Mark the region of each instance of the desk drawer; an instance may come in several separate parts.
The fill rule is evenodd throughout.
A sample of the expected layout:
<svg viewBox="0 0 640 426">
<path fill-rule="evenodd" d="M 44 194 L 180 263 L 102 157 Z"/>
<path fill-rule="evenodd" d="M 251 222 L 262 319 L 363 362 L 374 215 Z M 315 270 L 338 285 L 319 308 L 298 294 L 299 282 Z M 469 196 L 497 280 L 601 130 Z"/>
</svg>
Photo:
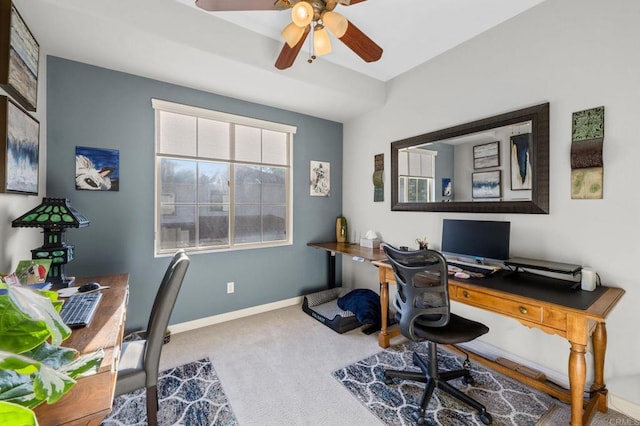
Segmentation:
<svg viewBox="0 0 640 426">
<path fill-rule="evenodd" d="M 484 308 L 490 311 L 506 315 L 515 318 L 519 318 L 538 323 L 543 323 L 543 306 L 506 299 L 499 299 L 494 296 L 478 291 L 456 287 L 456 299 L 463 303 Z"/>
</svg>

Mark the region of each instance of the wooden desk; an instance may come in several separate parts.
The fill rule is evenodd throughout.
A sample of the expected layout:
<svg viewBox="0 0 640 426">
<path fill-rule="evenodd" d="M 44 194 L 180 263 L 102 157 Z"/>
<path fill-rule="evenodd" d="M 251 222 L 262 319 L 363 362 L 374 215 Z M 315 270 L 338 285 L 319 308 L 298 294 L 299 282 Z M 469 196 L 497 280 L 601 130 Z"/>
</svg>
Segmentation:
<svg viewBox="0 0 640 426">
<path fill-rule="evenodd" d="M 34 409 L 40 426 L 67 425 L 99 425 L 104 417 L 111 411 L 117 374 L 117 367 L 123 336 L 128 296 L 128 273 L 98 277 L 78 278 L 74 284 L 79 286 L 87 282 L 96 281 L 111 288 L 102 290 L 103 296 L 97 311 L 89 326 L 82 328 L 74 329 L 70 337 L 63 342 L 63 346 L 74 348 L 81 354 L 92 353 L 103 347 L 105 355 L 98 372 L 93 375 L 80 378 L 67 394 L 53 405 L 43 404 Z"/>
<path fill-rule="evenodd" d="M 328 282 L 326 287 L 331 288 L 335 288 L 336 283 L 335 262 L 336 253 L 358 257 L 368 261 L 382 261 L 386 259 L 386 255 L 379 250 L 379 248 L 370 248 L 362 247 L 358 244 L 331 242 L 325 242 L 321 243 L 308 243 L 307 246 L 320 249 L 327 251 Z"/>
<path fill-rule="evenodd" d="M 624 289 L 609 287 L 585 310 L 576 309 L 561 305 L 480 286 L 467 281 L 449 279 L 449 299 L 515 319 L 524 325 L 566 338 L 570 344 L 568 368 L 570 387 L 569 391 L 549 382 L 540 382 L 473 353 L 472 358 L 502 373 L 547 393 L 571 405 L 571 425 L 575 426 L 588 424 L 596 409 L 603 412 L 607 412 L 607 391 L 604 379 L 604 362 L 607 340 L 605 319 L 624 294 Z M 386 261 L 374 261 L 373 264 L 379 268 L 379 276 L 381 295 L 382 327 L 379 337 L 379 345 L 385 348 L 389 346 L 391 338 L 400 334 L 398 327 L 387 329 L 387 311 L 389 300 L 388 286 L 395 283 L 395 277 L 391 266 Z M 590 334 L 592 336 L 594 367 L 594 381 L 590 388 L 592 393 L 591 397 L 585 401 L 582 394 L 586 383 L 586 367 L 585 352 Z"/>
</svg>

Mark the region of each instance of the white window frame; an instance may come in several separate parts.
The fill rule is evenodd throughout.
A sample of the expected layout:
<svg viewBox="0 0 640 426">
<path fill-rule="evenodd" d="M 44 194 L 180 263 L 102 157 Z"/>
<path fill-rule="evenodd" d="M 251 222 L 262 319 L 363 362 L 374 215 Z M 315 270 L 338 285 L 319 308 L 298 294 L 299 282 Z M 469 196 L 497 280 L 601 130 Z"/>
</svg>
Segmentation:
<svg viewBox="0 0 640 426">
<path fill-rule="evenodd" d="M 399 172 L 400 186 L 402 189 L 402 200 L 407 203 L 424 202 L 431 202 L 435 201 L 435 160 L 438 153 L 437 151 L 422 149 L 413 149 L 400 152 L 399 162 Z M 426 200 L 409 200 L 409 196 L 408 189 L 410 180 L 423 181 L 427 181 L 427 187 Z"/>
<path fill-rule="evenodd" d="M 293 136 L 296 132 L 297 127 L 285 124 L 278 123 L 201 108 L 152 98 L 152 106 L 155 111 L 155 137 L 154 150 L 155 168 L 154 233 L 154 251 L 156 256 L 162 256 L 174 253 L 177 248 L 182 248 L 186 251 L 193 253 L 215 252 L 280 246 L 293 244 Z M 159 171 L 162 158 L 183 159 L 198 161 L 215 161 L 229 164 L 231 171 L 234 164 L 271 165 L 266 163 L 251 163 L 229 159 L 213 159 L 209 157 L 187 156 L 177 156 L 160 152 L 160 112 L 167 112 L 224 122 L 234 125 L 239 125 L 280 132 L 287 133 L 287 159 L 288 165 L 276 165 L 280 168 L 285 168 L 286 190 L 286 236 L 285 240 L 245 243 L 234 243 L 233 239 L 234 233 L 233 217 L 234 211 L 233 190 L 233 179 L 231 174 L 229 184 L 230 201 L 229 224 L 229 241 L 227 245 L 221 245 L 198 247 L 197 242 L 194 247 L 161 248 L 160 234 L 161 218 L 161 201 Z M 199 206 L 197 198 L 194 205 Z M 230 139 L 229 143 L 234 144 Z"/>
</svg>

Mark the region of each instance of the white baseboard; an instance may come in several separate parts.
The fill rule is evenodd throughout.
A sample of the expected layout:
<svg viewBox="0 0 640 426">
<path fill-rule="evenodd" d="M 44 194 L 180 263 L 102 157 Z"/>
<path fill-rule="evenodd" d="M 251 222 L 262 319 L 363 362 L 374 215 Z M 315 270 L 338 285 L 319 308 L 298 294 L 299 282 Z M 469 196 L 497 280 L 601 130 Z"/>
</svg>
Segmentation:
<svg viewBox="0 0 640 426">
<path fill-rule="evenodd" d="M 628 416 L 636 420 L 640 421 L 640 405 L 634 403 L 617 396 L 610 393 L 608 395 L 608 407 L 612 409 Z"/>
<path fill-rule="evenodd" d="M 535 369 L 545 374 L 548 380 L 569 390 L 569 381 L 568 376 L 540 365 L 534 363 L 530 361 L 509 353 L 492 345 L 474 339 L 473 341 L 457 345 L 470 350 L 488 359 L 493 360 L 499 357 L 504 357 L 518 363 Z M 614 395 L 609 390 L 608 395 L 608 406 L 612 409 L 628 416 L 636 420 L 640 420 L 640 405 L 627 400 L 618 396 Z M 585 390 L 588 390 L 588 383 Z"/>
<path fill-rule="evenodd" d="M 208 317 L 171 325 L 168 327 L 171 333 L 175 334 L 188 331 L 245 317 L 286 307 L 302 303 L 304 296 L 300 296 L 289 299 L 248 308 Z"/>
</svg>

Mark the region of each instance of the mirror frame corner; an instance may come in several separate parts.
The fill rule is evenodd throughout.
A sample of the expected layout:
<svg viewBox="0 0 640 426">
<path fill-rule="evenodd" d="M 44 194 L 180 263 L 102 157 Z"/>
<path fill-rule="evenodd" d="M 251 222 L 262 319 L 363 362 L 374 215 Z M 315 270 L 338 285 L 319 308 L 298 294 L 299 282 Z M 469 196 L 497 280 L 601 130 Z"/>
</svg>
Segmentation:
<svg viewBox="0 0 640 426">
<path fill-rule="evenodd" d="M 391 143 L 391 211 L 455 212 L 491 213 L 549 214 L 549 102 L 470 122 L 397 141 Z M 477 201 L 414 203 L 399 203 L 398 198 L 398 163 L 399 151 L 409 147 L 487 130 L 529 120 L 532 121 L 533 144 L 532 165 L 533 172 L 532 187 L 532 196 L 530 201 Z"/>
</svg>

